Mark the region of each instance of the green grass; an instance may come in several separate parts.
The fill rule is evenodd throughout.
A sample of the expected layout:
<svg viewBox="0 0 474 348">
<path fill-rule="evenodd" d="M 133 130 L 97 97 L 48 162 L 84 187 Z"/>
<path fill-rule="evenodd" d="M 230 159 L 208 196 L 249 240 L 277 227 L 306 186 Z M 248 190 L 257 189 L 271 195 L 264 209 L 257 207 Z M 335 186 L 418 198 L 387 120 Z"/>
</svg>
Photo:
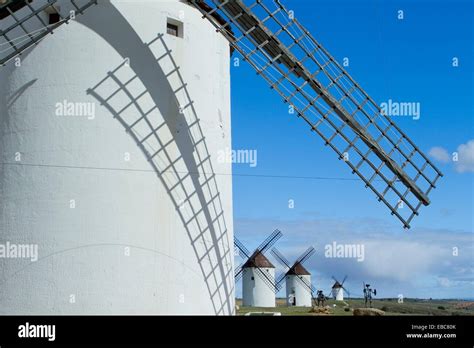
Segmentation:
<svg viewBox="0 0 474 348">
<path fill-rule="evenodd" d="M 432 300 L 410 299 L 405 299 L 403 303 L 398 303 L 397 299 L 378 299 L 373 301 L 373 308 L 377 308 L 386 311 L 385 315 L 474 315 L 474 302 L 450 300 Z M 324 315 L 309 312 L 311 308 L 303 307 L 287 307 L 284 299 L 277 299 L 277 308 L 241 307 L 242 300 L 237 299 L 237 305 L 239 306 L 238 315 L 243 315 L 249 312 L 278 312 L 282 315 Z M 326 305 L 330 306 L 331 315 L 346 316 L 352 316 L 352 311 L 344 311 L 345 307 L 354 308 L 364 308 L 364 299 L 350 299 L 342 302 L 331 300 L 326 301 Z"/>
</svg>

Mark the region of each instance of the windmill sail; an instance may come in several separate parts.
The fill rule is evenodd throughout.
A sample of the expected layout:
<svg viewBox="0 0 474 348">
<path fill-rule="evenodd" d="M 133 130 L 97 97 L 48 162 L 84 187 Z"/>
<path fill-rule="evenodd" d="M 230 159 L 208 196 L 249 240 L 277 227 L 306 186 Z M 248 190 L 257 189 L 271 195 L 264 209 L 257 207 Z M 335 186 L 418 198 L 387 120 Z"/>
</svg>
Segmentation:
<svg viewBox="0 0 474 348">
<path fill-rule="evenodd" d="M 2 0 L 0 3 L 0 19 L 3 22 L 0 29 L 0 65 L 3 65 L 12 59 L 20 55 L 32 46 L 36 45 L 48 35 L 53 33 L 54 29 L 74 19 L 76 15 L 82 14 L 99 0 L 51 0 L 45 1 L 17 0 Z"/>
<path fill-rule="evenodd" d="M 266 80 L 309 126 L 311 130 L 319 135 L 351 169 L 375 194 L 403 224 L 408 229 L 411 221 L 418 213 L 421 206 L 431 204 L 428 196 L 442 174 L 408 137 L 380 108 L 374 101 L 335 60 L 328 52 L 292 15 L 278 0 L 189 0 L 229 41 L 235 50 Z M 223 18 L 227 21 L 215 21 L 216 16 Z"/>
<path fill-rule="evenodd" d="M 403 224 L 408 229 L 414 216 L 418 215 L 420 207 L 430 203 L 429 194 L 442 174 L 408 137 L 380 108 L 374 101 L 335 60 L 323 46 L 306 30 L 278 0 L 188 0 L 227 38 L 232 46 L 282 97 L 309 126 L 311 130 L 319 135 L 351 169 L 375 194 Z M 0 33 L 0 64 L 4 64 L 38 43 L 55 29 L 90 8 L 98 0 L 55 0 L 41 1 L 19 0 L 1 0 L 0 5 L 0 19 L 3 23 Z M 54 15 L 55 20 L 49 23 L 45 14 Z"/>
<path fill-rule="evenodd" d="M 312 256 L 315 252 L 314 247 L 309 247 L 295 262 L 291 267 L 289 261 L 285 257 L 278 249 L 272 247 L 271 253 L 280 263 L 285 269 L 285 273 L 281 274 L 278 278 L 276 282 L 277 285 L 281 284 L 288 274 L 291 273 L 296 276 L 296 279 L 310 292 L 312 297 L 314 292 L 316 291 L 315 287 L 306 279 L 301 276 L 300 270 L 306 273 L 307 272 L 303 267 L 302 269 L 302 264 Z"/>
</svg>

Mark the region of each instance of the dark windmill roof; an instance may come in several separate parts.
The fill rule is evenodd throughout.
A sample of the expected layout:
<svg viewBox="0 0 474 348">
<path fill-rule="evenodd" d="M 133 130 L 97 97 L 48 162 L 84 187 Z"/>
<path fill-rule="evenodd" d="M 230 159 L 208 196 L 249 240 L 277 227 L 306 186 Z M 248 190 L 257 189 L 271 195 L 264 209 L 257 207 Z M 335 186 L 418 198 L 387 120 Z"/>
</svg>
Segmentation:
<svg viewBox="0 0 474 348">
<path fill-rule="evenodd" d="M 252 255 L 245 263 L 242 267 L 243 268 L 275 268 L 273 264 L 269 261 L 267 257 L 266 257 L 258 250 L 256 250 Z"/>
<path fill-rule="evenodd" d="M 296 263 L 290 268 L 286 274 L 287 275 L 310 275 L 310 273 L 300 262 Z"/>
<path fill-rule="evenodd" d="M 332 287 L 333 288 L 342 288 L 342 286 L 337 280 Z"/>
</svg>

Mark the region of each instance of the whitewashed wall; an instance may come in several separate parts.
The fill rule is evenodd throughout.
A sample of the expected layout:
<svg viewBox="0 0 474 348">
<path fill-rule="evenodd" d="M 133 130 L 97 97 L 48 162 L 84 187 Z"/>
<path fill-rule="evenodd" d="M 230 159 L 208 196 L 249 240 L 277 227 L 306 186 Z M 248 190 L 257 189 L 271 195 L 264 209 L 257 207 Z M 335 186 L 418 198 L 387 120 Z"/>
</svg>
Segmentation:
<svg viewBox="0 0 474 348">
<path fill-rule="evenodd" d="M 303 282 L 303 281 L 307 284 L 311 284 L 311 275 L 287 275 L 286 278 L 286 288 L 287 304 L 291 305 L 289 301 L 291 294 L 296 298 L 296 306 L 311 307 L 312 303 L 311 293 L 308 288 Z M 298 277 L 303 278 L 298 280 Z"/>
<path fill-rule="evenodd" d="M 2 165 L 0 169 L 0 242 L 38 244 L 39 260 L 33 263 L 24 259 L 0 259 L 0 314 L 234 314 L 232 187 L 231 176 L 211 173 L 231 173 L 231 164 L 217 162 L 218 151 L 231 147 L 229 45 L 208 21 L 202 19 L 198 10 L 178 1 L 103 1 L 69 24 L 61 26 L 54 34 L 23 56 L 21 67 L 15 67 L 12 62 L 0 69 L 0 158 Z M 184 38 L 178 38 L 166 34 L 167 18 L 183 22 Z M 74 103 L 76 116 L 62 115 L 57 103 Z M 81 104 L 95 109 L 94 117 L 77 116 Z M 178 66 L 183 80 L 173 71 Z M 164 45 L 157 35 L 164 33 Z M 8 23 L 0 20 L 0 29 Z"/>
<path fill-rule="evenodd" d="M 264 279 L 265 279 L 256 268 L 245 268 L 243 271 L 242 281 L 243 287 L 243 306 L 258 307 L 275 307 L 275 294 L 273 290 Z M 275 278 L 275 268 L 260 268 L 262 272 L 266 272 L 271 280 Z"/>
</svg>

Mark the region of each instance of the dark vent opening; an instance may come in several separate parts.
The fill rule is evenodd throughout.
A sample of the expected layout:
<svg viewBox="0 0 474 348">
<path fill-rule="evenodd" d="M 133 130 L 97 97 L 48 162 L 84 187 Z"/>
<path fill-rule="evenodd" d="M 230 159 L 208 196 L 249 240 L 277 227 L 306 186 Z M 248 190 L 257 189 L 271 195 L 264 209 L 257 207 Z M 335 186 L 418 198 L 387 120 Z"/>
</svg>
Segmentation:
<svg viewBox="0 0 474 348">
<path fill-rule="evenodd" d="M 167 23 L 167 34 L 172 35 L 178 37 L 179 35 L 179 28 L 178 26 L 171 23 Z"/>
<path fill-rule="evenodd" d="M 49 23 L 50 25 L 58 23 L 61 19 L 59 14 L 57 13 L 51 13 L 53 14 L 49 14 Z"/>
</svg>

